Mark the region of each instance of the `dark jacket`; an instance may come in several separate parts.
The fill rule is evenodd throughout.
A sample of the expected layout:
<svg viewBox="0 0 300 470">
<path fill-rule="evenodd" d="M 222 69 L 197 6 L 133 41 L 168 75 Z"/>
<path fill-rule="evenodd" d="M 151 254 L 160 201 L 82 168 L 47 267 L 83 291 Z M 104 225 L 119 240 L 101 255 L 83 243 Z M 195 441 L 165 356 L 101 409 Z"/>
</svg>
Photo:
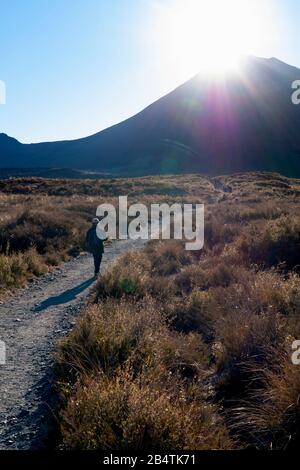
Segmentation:
<svg viewBox="0 0 300 470">
<path fill-rule="evenodd" d="M 98 237 L 96 231 L 97 226 L 93 226 L 87 231 L 86 238 L 86 245 L 89 252 L 94 253 L 101 253 L 101 255 L 104 251 L 104 245 L 103 240 Z"/>
</svg>

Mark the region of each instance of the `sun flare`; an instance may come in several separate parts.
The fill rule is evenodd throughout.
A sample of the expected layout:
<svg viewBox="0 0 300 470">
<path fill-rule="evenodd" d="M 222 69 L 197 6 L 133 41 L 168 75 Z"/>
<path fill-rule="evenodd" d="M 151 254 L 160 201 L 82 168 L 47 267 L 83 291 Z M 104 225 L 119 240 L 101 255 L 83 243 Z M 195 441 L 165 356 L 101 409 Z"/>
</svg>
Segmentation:
<svg viewBox="0 0 300 470">
<path fill-rule="evenodd" d="M 267 1 L 255 0 L 173 0 L 165 3 L 160 15 L 159 34 L 163 53 L 179 67 L 191 71 L 196 69 L 200 72 L 217 74 L 226 73 L 235 69 L 240 55 L 255 54 L 258 47 L 264 43 L 264 37 L 268 35 Z"/>
</svg>

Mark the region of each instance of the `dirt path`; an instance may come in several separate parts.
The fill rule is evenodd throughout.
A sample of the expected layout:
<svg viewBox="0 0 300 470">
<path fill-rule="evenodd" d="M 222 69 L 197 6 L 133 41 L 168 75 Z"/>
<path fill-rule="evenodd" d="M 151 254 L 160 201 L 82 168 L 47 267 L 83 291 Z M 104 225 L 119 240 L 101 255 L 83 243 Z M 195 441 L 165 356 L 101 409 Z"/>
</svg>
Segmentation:
<svg viewBox="0 0 300 470">
<path fill-rule="evenodd" d="M 90 287 L 94 281 L 92 277 L 92 261 L 90 256 L 86 255 L 70 261 L 54 272 L 46 274 L 24 289 L 19 290 L 14 297 L 0 304 L 0 340 L 4 341 L 6 346 L 6 365 L 0 365 L 0 449 L 36 449 L 43 448 L 54 404 L 55 396 L 52 389 L 53 367 L 53 360 L 52 356 L 57 340 L 69 331 L 74 324 L 77 316 L 85 302 Z M 145 242 L 127 240 L 115 242 L 108 246 L 104 255 L 101 269 L 102 273 L 109 264 L 125 251 L 142 247 Z"/>
</svg>

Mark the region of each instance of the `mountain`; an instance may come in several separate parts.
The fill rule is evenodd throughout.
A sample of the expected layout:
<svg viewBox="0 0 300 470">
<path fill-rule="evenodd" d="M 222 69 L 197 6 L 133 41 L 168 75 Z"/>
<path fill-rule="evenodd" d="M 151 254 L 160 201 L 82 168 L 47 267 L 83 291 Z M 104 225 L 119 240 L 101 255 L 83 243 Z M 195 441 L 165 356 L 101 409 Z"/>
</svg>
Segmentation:
<svg viewBox="0 0 300 470">
<path fill-rule="evenodd" d="M 239 72 L 225 78 L 209 78 L 199 74 L 170 93 L 127 120 L 91 136 L 76 140 L 34 144 L 23 144 L 4 134 L 0 134 L 0 167 L 19 168 L 68 168 L 106 172 L 121 175 L 139 175 L 171 173 L 198 172 L 216 174 L 255 170 L 276 171 L 289 176 L 300 176 L 300 106 L 292 105 L 291 96 L 293 91 L 291 87 L 292 81 L 300 79 L 300 70 L 274 58 L 268 59 L 253 57 L 246 57 L 241 60 Z"/>
</svg>

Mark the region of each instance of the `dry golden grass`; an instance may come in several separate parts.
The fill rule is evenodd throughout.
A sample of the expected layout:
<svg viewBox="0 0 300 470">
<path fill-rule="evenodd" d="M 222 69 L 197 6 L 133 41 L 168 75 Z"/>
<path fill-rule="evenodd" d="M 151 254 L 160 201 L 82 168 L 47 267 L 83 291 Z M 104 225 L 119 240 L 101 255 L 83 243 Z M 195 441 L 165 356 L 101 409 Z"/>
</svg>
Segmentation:
<svg viewBox="0 0 300 470">
<path fill-rule="evenodd" d="M 62 432 L 64 436 L 64 444 L 67 449 L 95 450 L 99 449 L 108 450 L 114 449 L 123 450 L 151 450 L 155 449 L 172 450 L 199 449 L 203 450 L 214 449 L 232 449 L 232 442 L 221 420 L 216 418 L 213 407 L 199 403 L 195 400 L 189 400 L 184 389 L 180 389 L 180 385 L 175 380 L 171 380 L 166 384 L 155 383 L 151 376 L 142 374 L 136 380 L 133 373 L 123 370 L 117 372 L 115 376 L 111 379 L 104 375 L 100 375 L 94 379 L 88 378 L 75 388 L 75 393 L 69 401 L 61 417 L 62 421 Z M 174 391 L 179 389 L 180 393 L 174 395 Z"/>
<path fill-rule="evenodd" d="M 64 445 L 73 448 L 163 449 L 180 448 L 283 448 L 299 444 L 299 369 L 290 362 L 292 340 L 300 335 L 298 316 L 300 306 L 299 251 L 299 182 L 274 175 L 248 174 L 218 179 L 231 190 L 223 194 L 211 194 L 211 201 L 206 206 L 206 238 L 204 250 L 200 253 L 185 252 L 182 242 L 152 242 L 140 253 L 127 254 L 98 281 L 93 299 L 94 304 L 89 307 L 72 333 L 64 340 L 59 353 L 64 404 L 61 410 L 61 432 Z M 196 194 L 195 177 L 191 182 L 192 193 Z M 190 409 L 198 420 L 190 421 Z M 202 415 L 204 409 L 207 415 L 204 421 Z M 169 417 L 174 425 L 169 427 Z M 213 428 L 217 434 L 212 439 Z M 162 413 L 165 406 L 169 413 Z"/>
<path fill-rule="evenodd" d="M 233 445 L 222 419 L 218 414 L 215 406 L 206 402 L 202 382 L 205 377 L 208 364 L 208 350 L 200 335 L 196 333 L 185 335 L 170 330 L 164 316 L 155 302 L 150 298 L 137 302 L 123 299 L 119 301 L 111 299 L 99 304 L 90 306 L 68 338 L 62 341 L 57 360 L 60 369 L 61 387 L 66 405 L 61 414 L 61 431 L 64 437 L 64 444 L 67 448 L 78 449 L 126 449 L 143 450 L 156 448 L 165 449 L 227 449 Z M 70 382 L 65 382 L 67 376 Z"/>
<path fill-rule="evenodd" d="M 231 421 L 231 425 L 236 435 L 241 434 L 244 438 L 251 442 L 251 445 L 261 449 L 287 449 L 294 450 L 298 449 L 299 445 L 300 405 L 299 403 L 300 387 L 300 381 L 299 366 L 295 366 L 291 361 L 290 355 L 285 351 L 279 351 L 277 349 L 268 351 L 271 357 L 272 355 L 274 363 L 272 368 L 268 369 L 249 368 L 248 372 L 259 385 L 252 393 L 245 402 L 242 402 L 240 406 L 233 409 Z"/>
<path fill-rule="evenodd" d="M 24 284 L 28 278 L 32 278 L 46 272 L 47 270 L 47 266 L 44 259 L 40 256 L 34 248 L 30 248 L 24 253 L 18 252 L 20 253 L 9 255 L 0 255 L 0 286 L 11 287 Z"/>
<path fill-rule="evenodd" d="M 299 368 L 291 363 L 293 339 L 300 339 L 299 315 L 300 309 L 300 214 L 299 207 L 300 181 L 274 174 L 250 173 L 214 178 L 193 175 L 96 181 L 51 181 L 38 179 L 9 181 L 1 185 L 0 208 L 2 241 L 12 231 L 18 244 L 6 245 L 0 258 L 5 274 L 1 283 L 8 286 L 23 282 L 29 272 L 37 275 L 47 265 L 59 262 L 56 257 L 82 249 L 82 235 L 96 206 L 103 201 L 113 201 L 120 194 L 129 196 L 129 202 L 205 202 L 205 246 L 201 252 L 186 252 L 183 243 L 177 241 L 151 242 L 140 252 L 126 254 L 99 279 L 88 306 L 71 333 L 62 340 L 57 352 L 58 387 L 61 398 L 59 417 L 61 446 L 74 449 L 220 449 L 253 447 L 261 449 L 293 448 L 300 444 L 299 421 Z M 42 231 L 50 220 L 61 231 L 53 237 Z M 9 216 L 6 211 L 9 206 L 12 210 Z"/>
</svg>

